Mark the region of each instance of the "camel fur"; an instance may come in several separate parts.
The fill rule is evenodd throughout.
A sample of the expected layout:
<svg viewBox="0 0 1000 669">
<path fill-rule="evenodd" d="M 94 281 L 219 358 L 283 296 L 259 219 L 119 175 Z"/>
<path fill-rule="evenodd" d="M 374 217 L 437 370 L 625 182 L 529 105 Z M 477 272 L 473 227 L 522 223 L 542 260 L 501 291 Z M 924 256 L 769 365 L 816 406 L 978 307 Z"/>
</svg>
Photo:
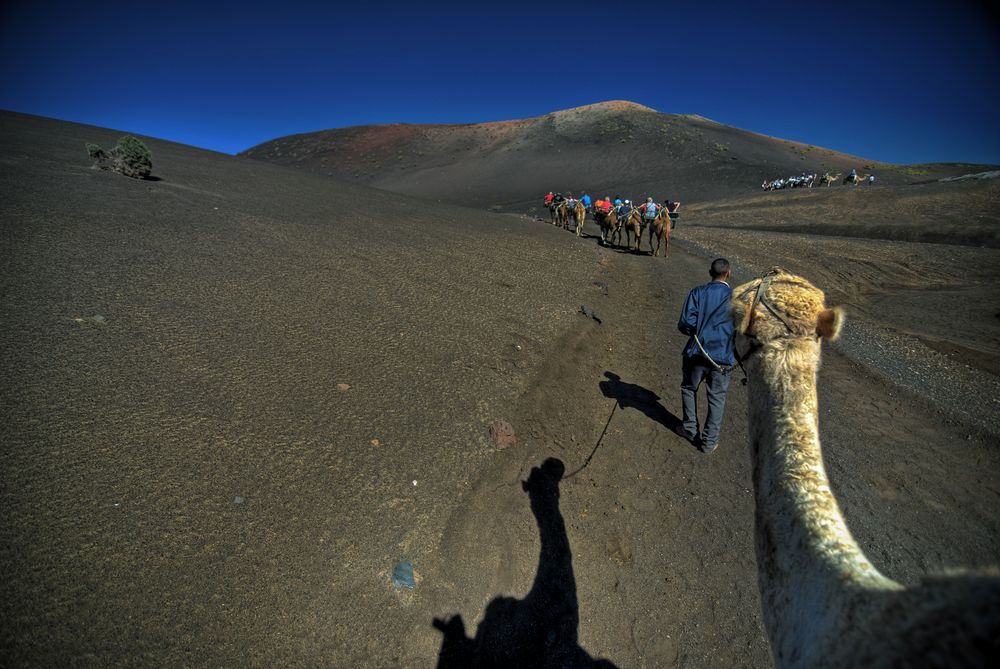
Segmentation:
<svg viewBox="0 0 1000 669">
<path fill-rule="evenodd" d="M 1000 579 L 994 574 L 961 573 L 928 578 L 918 585 L 908 588 L 881 574 L 863 553 L 846 525 L 824 469 L 819 439 L 816 382 L 822 340 L 836 339 L 844 319 L 842 310 L 826 308 L 824 293 L 801 277 L 775 267 L 763 301 L 755 300 L 762 278 L 736 287 L 731 303 L 739 352 L 758 347 L 745 361 L 749 380 L 749 436 L 755 493 L 756 555 L 764 619 L 776 667 L 1000 667 Z"/>
</svg>

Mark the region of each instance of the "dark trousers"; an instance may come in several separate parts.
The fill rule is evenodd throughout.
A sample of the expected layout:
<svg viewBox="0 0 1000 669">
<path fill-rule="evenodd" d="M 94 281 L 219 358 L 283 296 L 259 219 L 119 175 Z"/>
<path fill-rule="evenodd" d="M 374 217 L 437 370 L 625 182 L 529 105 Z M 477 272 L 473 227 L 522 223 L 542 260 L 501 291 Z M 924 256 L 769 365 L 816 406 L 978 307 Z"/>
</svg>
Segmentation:
<svg viewBox="0 0 1000 669">
<path fill-rule="evenodd" d="M 705 382 L 708 400 L 708 412 L 701 438 L 702 443 L 708 446 L 712 446 L 718 443 L 728 389 L 731 375 L 719 371 L 700 358 L 683 357 L 683 376 L 681 386 L 681 391 L 683 410 L 683 429 L 691 439 L 698 435 L 697 392 L 701 384 Z"/>
</svg>

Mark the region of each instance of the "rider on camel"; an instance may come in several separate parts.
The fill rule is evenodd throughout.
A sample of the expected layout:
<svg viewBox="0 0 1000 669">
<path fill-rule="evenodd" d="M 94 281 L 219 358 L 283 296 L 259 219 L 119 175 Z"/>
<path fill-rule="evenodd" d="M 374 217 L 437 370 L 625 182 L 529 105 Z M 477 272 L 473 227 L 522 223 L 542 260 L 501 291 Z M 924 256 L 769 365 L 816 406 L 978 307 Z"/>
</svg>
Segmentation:
<svg viewBox="0 0 1000 669">
<path fill-rule="evenodd" d="M 632 204 L 629 199 L 626 199 L 618 205 L 616 209 L 618 218 L 622 220 L 626 219 L 631 212 Z"/>
<path fill-rule="evenodd" d="M 643 217 L 643 219 L 648 220 L 655 218 L 658 210 L 658 205 L 654 202 L 652 197 L 647 197 L 645 203 L 638 208 Z"/>
</svg>

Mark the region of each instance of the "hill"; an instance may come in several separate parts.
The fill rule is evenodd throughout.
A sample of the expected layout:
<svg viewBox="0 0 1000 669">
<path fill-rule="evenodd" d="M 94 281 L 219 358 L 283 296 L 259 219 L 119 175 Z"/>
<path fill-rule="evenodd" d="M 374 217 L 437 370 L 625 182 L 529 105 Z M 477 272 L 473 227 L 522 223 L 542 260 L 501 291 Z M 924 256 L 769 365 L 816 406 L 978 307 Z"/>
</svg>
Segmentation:
<svg viewBox="0 0 1000 669">
<path fill-rule="evenodd" d="M 689 287 L 705 280 L 708 257 L 732 248 L 740 280 L 781 251 L 840 298 L 879 314 L 903 312 L 911 326 L 968 331 L 933 295 L 909 313 L 899 291 L 926 292 L 928 280 L 992 308 L 993 273 L 975 276 L 977 293 L 958 280 L 971 266 L 998 267 L 995 250 L 733 229 L 727 211 L 702 209 L 707 225 L 679 227 L 668 261 L 608 248 L 531 220 L 386 193 L 294 169 L 148 138 L 155 180 L 137 181 L 90 168 L 84 142 L 111 145 L 121 132 L 0 112 L 0 459 L 0 666 L 52 666 L 447 666 L 446 640 L 466 649 L 474 635 L 498 665 L 518 652 L 532 661 L 601 656 L 620 666 L 771 667 L 757 587 L 745 386 L 732 383 L 721 448 L 707 457 L 676 435 L 682 337 L 675 318 Z M 878 568 L 908 584 L 949 566 L 993 564 L 1000 531 L 994 383 L 975 383 L 967 394 L 940 393 L 939 372 L 917 364 L 917 393 L 841 353 L 853 341 L 880 365 L 918 346 L 877 336 L 852 313 L 842 345 L 826 350 L 819 389 L 825 462 L 851 528 Z M 524 486 L 550 458 L 566 467 L 558 487 Z M 501 451 L 489 437 L 489 425 L 507 419 L 518 441 Z M 415 589 L 392 587 L 392 570 L 401 559 L 413 563 Z M 907 282 L 882 280 L 877 304 L 861 289 L 887 268 Z"/>
<path fill-rule="evenodd" d="M 978 166 L 948 165 L 899 166 L 885 164 L 805 144 L 770 137 L 723 125 L 700 116 L 662 113 L 627 101 L 612 101 L 556 112 L 530 119 L 463 125 L 418 125 L 400 124 L 351 127 L 277 138 L 246 150 L 241 155 L 386 190 L 483 208 L 493 206 L 516 210 L 537 206 L 539 195 L 549 190 L 642 196 L 647 193 L 662 199 L 670 197 L 684 201 L 703 201 L 756 192 L 763 180 L 810 172 L 875 171 L 880 183 L 895 185 L 979 171 Z"/>
</svg>

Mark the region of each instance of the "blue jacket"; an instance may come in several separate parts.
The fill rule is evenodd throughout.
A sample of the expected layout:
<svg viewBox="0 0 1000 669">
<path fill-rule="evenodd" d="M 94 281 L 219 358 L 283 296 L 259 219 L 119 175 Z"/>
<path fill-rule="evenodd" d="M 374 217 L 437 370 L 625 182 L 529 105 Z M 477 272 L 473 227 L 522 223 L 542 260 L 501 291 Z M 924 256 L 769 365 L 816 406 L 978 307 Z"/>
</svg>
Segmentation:
<svg viewBox="0 0 1000 669">
<path fill-rule="evenodd" d="M 586 194 L 582 196 L 581 201 L 584 203 L 585 207 L 589 207 L 591 204 L 591 197 Z"/>
<path fill-rule="evenodd" d="M 724 366 L 735 365 L 733 350 L 734 328 L 730 314 L 729 303 L 732 290 L 726 283 L 715 281 L 706 284 L 692 289 L 686 298 L 678 324 L 679 331 L 690 336 L 697 334 L 705 350 L 717 364 Z M 690 358 L 703 357 L 697 345 L 692 338 L 685 347 L 683 355 Z"/>
</svg>

